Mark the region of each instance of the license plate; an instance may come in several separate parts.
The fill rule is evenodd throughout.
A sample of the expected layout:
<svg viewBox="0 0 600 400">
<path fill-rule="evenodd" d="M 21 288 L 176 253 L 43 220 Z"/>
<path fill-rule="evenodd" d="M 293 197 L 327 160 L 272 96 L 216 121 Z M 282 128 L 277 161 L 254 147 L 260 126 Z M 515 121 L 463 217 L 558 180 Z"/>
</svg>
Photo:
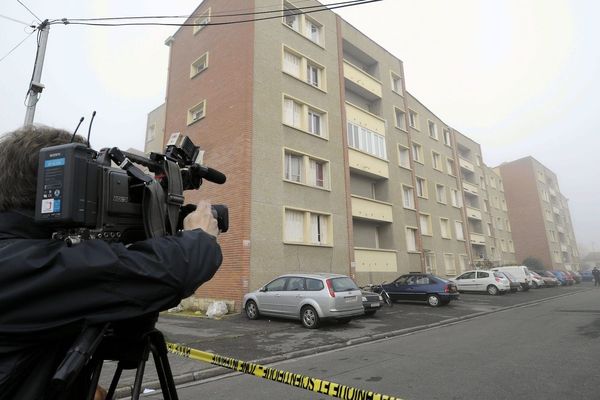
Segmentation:
<svg viewBox="0 0 600 400">
<path fill-rule="evenodd" d="M 356 296 L 352 296 L 348 297 L 345 297 L 345 302 L 352 302 L 356 301 Z"/>
<path fill-rule="evenodd" d="M 373 303 L 369 306 L 372 307 L 378 307 L 381 305 L 377 303 Z"/>
</svg>

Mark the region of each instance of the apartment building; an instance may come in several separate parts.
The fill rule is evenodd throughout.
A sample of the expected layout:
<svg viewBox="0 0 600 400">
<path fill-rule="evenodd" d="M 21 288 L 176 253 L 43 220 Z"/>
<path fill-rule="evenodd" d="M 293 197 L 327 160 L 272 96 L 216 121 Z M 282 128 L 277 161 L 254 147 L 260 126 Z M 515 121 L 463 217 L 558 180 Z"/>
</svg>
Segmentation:
<svg viewBox="0 0 600 400">
<path fill-rule="evenodd" d="M 166 104 L 164 103 L 148 113 L 147 118 L 146 138 L 144 146 L 144 152 L 147 153 L 153 152 L 162 153 L 164 149 L 165 124 Z"/>
<path fill-rule="evenodd" d="M 279 274 L 295 272 L 331 272 L 349 274 L 361 284 L 391 280 L 408 271 L 429 271 L 442 276 L 454 276 L 477 262 L 487 261 L 497 248 L 496 238 L 507 245 L 507 250 L 493 259 L 497 263 L 509 257 L 510 230 L 485 230 L 499 215 L 504 223 L 506 210 L 484 206 L 488 195 L 481 186 L 488 175 L 500 180 L 492 170 L 485 170 L 479 145 L 451 128 L 406 90 L 403 62 L 330 11 L 303 14 L 291 0 L 280 3 L 286 11 L 284 17 L 244 24 L 181 27 L 167 42 L 170 47 L 169 73 L 166 100 L 165 135 L 182 131 L 205 150 L 204 163 L 227 174 L 227 184 L 219 186 L 206 183 L 198 192 L 186 192 L 188 202 L 203 198 L 230 206 L 230 231 L 220 237 L 225 259 L 215 278 L 201 288 L 198 296 L 237 300 Z M 204 24 L 240 9 L 273 10 L 272 0 L 204 0 L 187 22 Z M 319 5 L 318 1 L 302 1 L 302 6 Z M 501 199 L 499 188 L 493 196 Z"/>
<path fill-rule="evenodd" d="M 517 260 L 522 260 L 528 257 L 535 257 L 542 261 L 547 269 L 557 269 L 578 270 L 580 266 L 580 260 L 567 200 L 560 192 L 556 174 L 532 157 L 526 157 L 514 161 L 501 164 L 498 168 L 503 179 L 510 223 L 515 244 Z"/>
</svg>

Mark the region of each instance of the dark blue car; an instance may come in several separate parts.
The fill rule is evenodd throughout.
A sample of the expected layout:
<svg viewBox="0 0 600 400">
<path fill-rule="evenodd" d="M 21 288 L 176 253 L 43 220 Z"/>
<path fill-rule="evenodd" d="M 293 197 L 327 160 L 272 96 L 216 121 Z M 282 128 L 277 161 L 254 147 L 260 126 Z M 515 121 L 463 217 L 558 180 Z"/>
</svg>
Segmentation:
<svg viewBox="0 0 600 400">
<path fill-rule="evenodd" d="M 445 279 L 431 274 L 421 273 L 411 273 L 401 276 L 391 283 L 382 285 L 393 301 L 425 301 L 430 306 L 435 307 L 448 304 L 451 300 L 455 300 L 459 298 L 459 294 L 455 284 Z"/>
</svg>

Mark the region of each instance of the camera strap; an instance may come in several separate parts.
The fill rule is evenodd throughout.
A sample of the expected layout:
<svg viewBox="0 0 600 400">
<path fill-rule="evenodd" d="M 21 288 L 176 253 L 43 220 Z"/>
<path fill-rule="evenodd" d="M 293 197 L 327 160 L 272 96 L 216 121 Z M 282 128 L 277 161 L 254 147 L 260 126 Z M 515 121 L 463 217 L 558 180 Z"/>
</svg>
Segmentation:
<svg viewBox="0 0 600 400">
<path fill-rule="evenodd" d="M 182 178 L 180 168 L 176 163 L 169 160 L 165 160 L 168 177 L 167 211 L 168 222 L 168 226 L 172 235 L 176 234 L 179 216 L 180 209 L 184 202 Z"/>
</svg>

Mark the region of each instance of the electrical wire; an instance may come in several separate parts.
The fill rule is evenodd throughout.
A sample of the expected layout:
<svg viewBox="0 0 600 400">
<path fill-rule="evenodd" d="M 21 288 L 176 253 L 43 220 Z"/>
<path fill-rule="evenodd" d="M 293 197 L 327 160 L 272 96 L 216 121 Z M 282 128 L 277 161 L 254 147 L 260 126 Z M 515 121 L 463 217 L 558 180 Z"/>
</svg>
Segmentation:
<svg viewBox="0 0 600 400">
<path fill-rule="evenodd" d="M 69 19 L 55 20 L 48 22 L 52 24 L 78 25 L 89 26 L 114 27 L 121 26 L 176 26 L 180 27 L 185 26 L 218 26 L 260 21 L 281 18 L 283 15 L 277 15 L 265 17 L 222 22 L 198 23 L 173 23 L 151 22 L 135 22 L 113 23 L 79 22 L 73 22 Z M 289 9 L 285 10 L 285 15 L 293 15 L 308 14 L 341 8 L 349 7 L 377 2 L 382 1 L 383 0 L 358 0 L 348 4 L 343 4 L 336 6 L 321 6 L 321 8 L 316 10 L 300 11 L 296 12 L 297 9 Z M 281 11 L 272 11 L 275 12 L 283 12 Z"/>
<path fill-rule="evenodd" d="M 295 7 L 292 9 L 274 9 L 263 11 L 224 13 L 211 13 L 211 18 L 218 18 L 242 16 L 256 15 L 278 13 L 296 10 L 313 9 L 317 8 L 321 9 L 325 9 L 340 5 L 362 3 L 367 0 L 347 0 L 325 5 L 324 4 L 299 7 Z M 122 20 L 151 19 L 174 19 L 185 18 L 185 19 L 202 15 L 200 14 L 192 14 L 190 15 L 155 16 L 140 16 L 118 17 L 81 18 L 69 18 L 68 21 L 87 22 L 101 21 Z"/>
<path fill-rule="evenodd" d="M 43 21 L 34 13 L 23 3 L 19 0 L 15 0 L 20 4 L 41 23 Z"/>
<path fill-rule="evenodd" d="M 14 22 L 19 23 L 21 24 L 29 27 L 33 25 L 30 24 L 16 19 L 3 15 L 0 14 L 0 18 L 3 18 Z"/>
<path fill-rule="evenodd" d="M 26 41 L 34 32 L 31 32 L 20 42 L 16 45 L 6 54 L 1 58 L 0 57 L 0 62 L 1 62 L 6 58 L 14 51 Z"/>
</svg>

